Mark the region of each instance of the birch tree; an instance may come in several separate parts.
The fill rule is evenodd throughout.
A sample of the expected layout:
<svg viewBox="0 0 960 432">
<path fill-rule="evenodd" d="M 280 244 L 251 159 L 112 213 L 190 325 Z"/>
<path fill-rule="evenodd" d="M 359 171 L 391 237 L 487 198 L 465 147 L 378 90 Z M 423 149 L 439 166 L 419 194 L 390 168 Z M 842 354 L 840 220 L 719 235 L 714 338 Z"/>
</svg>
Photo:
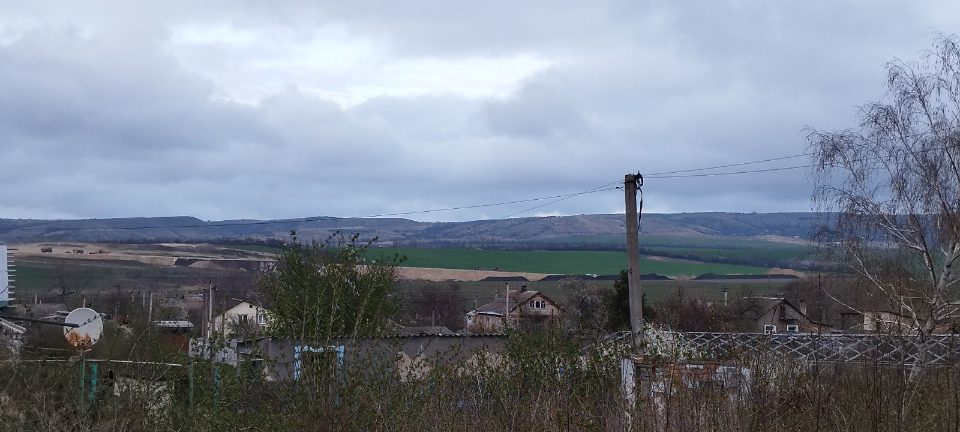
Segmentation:
<svg viewBox="0 0 960 432">
<path fill-rule="evenodd" d="M 834 218 L 823 230 L 823 242 L 835 258 L 885 296 L 909 320 L 909 334 L 917 336 L 919 347 L 910 378 L 917 379 L 929 357 L 929 336 L 938 327 L 954 323 L 960 314 L 960 284 L 956 268 L 960 254 L 960 40 L 955 36 L 938 35 L 931 49 L 914 62 L 895 60 L 886 65 L 886 95 L 880 100 L 861 107 L 856 128 L 840 131 L 807 130 L 816 181 L 813 198 L 819 209 Z"/>
</svg>

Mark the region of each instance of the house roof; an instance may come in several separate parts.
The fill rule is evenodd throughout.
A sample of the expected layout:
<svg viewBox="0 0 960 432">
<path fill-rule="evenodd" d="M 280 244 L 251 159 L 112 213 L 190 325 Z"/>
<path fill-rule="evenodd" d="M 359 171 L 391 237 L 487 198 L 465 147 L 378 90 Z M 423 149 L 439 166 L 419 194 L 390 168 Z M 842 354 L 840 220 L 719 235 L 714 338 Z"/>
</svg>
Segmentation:
<svg viewBox="0 0 960 432">
<path fill-rule="evenodd" d="M 412 326 L 408 327 L 400 327 L 397 331 L 397 336 L 403 337 L 416 336 L 448 335 L 454 335 L 455 333 L 445 326 Z"/>
<path fill-rule="evenodd" d="M 509 291 L 509 307 L 511 312 L 532 299 L 539 296 L 559 308 L 559 306 L 548 297 L 538 291 L 532 290 L 519 292 L 517 291 Z M 507 303 L 508 295 L 496 298 L 490 302 L 476 309 L 476 314 L 481 314 L 502 316 L 506 308 L 508 307 Z"/>
<path fill-rule="evenodd" d="M 259 302 L 255 300 L 239 298 L 229 298 L 225 300 L 225 311 L 232 309 L 237 306 L 243 303 L 248 303 L 254 306 L 258 306 Z"/>
<path fill-rule="evenodd" d="M 191 329 L 195 326 L 189 321 L 181 320 L 162 320 L 158 321 L 153 321 L 152 324 L 153 326 L 158 328 L 175 329 Z"/>
<path fill-rule="evenodd" d="M 787 299 L 778 297 L 747 297 L 738 300 L 745 308 L 743 314 L 744 317 L 756 320 L 774 308 L 778 307 L 783 304 L 788 306 L 801 316 L 811 323 L 824 326 L 830 325 L 813 320 Z"/>
<path fill-rule="evenodd" d="M 25 327 L 21 326 L 5 320 L 0 318 L 0 333 L 10 333 L 14 334 L 21 335 L 26 331 Z"/>
</svg>

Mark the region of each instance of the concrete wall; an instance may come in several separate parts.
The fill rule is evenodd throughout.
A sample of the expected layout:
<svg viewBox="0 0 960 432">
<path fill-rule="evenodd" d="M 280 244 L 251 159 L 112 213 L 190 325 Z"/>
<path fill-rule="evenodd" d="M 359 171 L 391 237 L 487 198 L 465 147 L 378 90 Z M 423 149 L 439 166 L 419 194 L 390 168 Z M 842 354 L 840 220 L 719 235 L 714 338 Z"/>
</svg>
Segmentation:
<svg viewBox="0 0 960 432">
<path fill-rule="evenodd" d="M 402 380 L 418 377 L 440 364 L 467 367 L 483 362 L 498 362 L 505 345 L 507 337 L 498 335 L 472 335 L 468 336 L 418 336 L 383 338 L 333 339 L 324 343 L 311 344 L 284 338 L 264 338 L 237 347 L 240 363 L 258 361 L 264 377 L 269 380 L 296 380 L 306 367 L 305 356 L 322 356 L 326 362 L 335 362 L 345 368 L 368 368 L 375 371 L 390 370 Z"/>
</svg>

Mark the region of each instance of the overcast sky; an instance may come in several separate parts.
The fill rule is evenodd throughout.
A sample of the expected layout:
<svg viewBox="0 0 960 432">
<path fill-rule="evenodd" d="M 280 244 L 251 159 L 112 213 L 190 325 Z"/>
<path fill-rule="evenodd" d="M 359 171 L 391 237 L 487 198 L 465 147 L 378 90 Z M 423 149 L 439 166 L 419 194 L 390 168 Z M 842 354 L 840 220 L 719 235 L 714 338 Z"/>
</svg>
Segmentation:
<svg viewBox="0 0 960 432">
<path fill-rule="evenodd" d="M 936 32 L 960 32 L 960 3 L 954 1 L 448 1 L 282 1 L 53 2 L 34 0 L 0 4 L 0 218 L 90 218 L 191 215 L 207 220 L 324 216 L 357 217 L 476 206 L 595 191 L 557 202 L 553 199 L 402 216 L 424 221 L 455 221 L 509 217 L 623 212 L 623 191 L 613 189 L 632 171 L 647 175 L 643 192 L 645 212 L 765 212 L 810 211 L 809 168 L 723 176 L 667 177 L 662 173 L 799 155 L 807 151 L 803 126 L 829 130 L 854 127 L 858 106 L 883 97 L 884 63 L 897 58 L 912 60 L 932 43 Z M 801 157 L 683 175 L 804 166 L 809 159 Z"/>
</svg>

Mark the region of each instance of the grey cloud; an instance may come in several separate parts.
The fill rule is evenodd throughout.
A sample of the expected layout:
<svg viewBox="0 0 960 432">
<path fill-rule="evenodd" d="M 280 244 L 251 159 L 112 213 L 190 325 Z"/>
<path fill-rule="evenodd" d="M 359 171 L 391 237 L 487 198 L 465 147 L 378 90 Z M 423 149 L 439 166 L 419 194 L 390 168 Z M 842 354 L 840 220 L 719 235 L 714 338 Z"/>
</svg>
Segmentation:
<svg viewBox="0 0 960 432">
<path fill-rule="evenodd" d="M 49 215 L 90 217 L 191 214 L 202 218 L 291 217 L 318 215 L 357 216 L 490 203 L 584 191 L 610 182 L 612 188 L 629 172 L 653 173 L 743 162 L 800 153 L 807 147 L 799 131 L 806 123 L 825 129 L 851 127 L 857 105 L 881 97 L 882 63 L 896 57 L 910 58 L 929 44 L 931 29 L 955 29 L 960 20 L 943 1 L 934 15 L 923 5 L 890 1 L 863 3 L 699 2 L 692 5 L 667 1 L 641 2 L 418 3 L 369 1 L 347 3 L 287 2 L 277 5 L 252 2 L 169 3 L 127 6 L 108 12 L 69 2 L 33 2 L 10 5 L 0 23 L 0 175 L 0 217 Z M 492 100 L 451 94 L 376 97 L 346 109 L 320 95 L 351 91 L 337 76 L 309 76 L 312 70 L 297 71 L 288 83 L 273 83 L 270 68 L 256 68 L 257 61 L 280 59 L 327 29 L 384 45 L 380 63 L 400 60 L 532 57 L 551 61 L 552 68 L 524 79 L 513 93 Z M 645 189 L 647 208 L 674 211 L 785 211 L 809 209 L 806 171 L 798 170 L 732 176 L 648 179 Z M 170 37 L 182 26 L 204 29 L 225 26 L 262 36 L 242 49 L 206 43 L 182 49 Z M 526 213 L 601 213 L 622 210 L 622 192 L 613 189 L 560 201 Z M 411 216 L 429 220 L 456 220 L 504 216 L 543 204 L 550 200 L 475 210 Z M 203 58 L 224 72 L 239 64 L 246 66 L 220 80 L 188 70 L 179 60 Z M 268 89 L 263 100 L 231 102 L 229 91 L 233 84 Z M 806 163 L 801 159 L 720 171 L 749 170 Z"/>
<path fill-rule="evenodd" d="M 546 138 L 552 138 L 557 136 L 576 135 L 582 133 L 586 122 L 576 103 L 572 98 L 579 92 L 570 88 L 573 83 L 565 82 L 561 77 L 548 72 L 527 80 L 515 94 L 503 101 L 497 100 L 488 102 L 482 111 L 483 120 L 493 131 L 505 134 Z"/>
</svg>

